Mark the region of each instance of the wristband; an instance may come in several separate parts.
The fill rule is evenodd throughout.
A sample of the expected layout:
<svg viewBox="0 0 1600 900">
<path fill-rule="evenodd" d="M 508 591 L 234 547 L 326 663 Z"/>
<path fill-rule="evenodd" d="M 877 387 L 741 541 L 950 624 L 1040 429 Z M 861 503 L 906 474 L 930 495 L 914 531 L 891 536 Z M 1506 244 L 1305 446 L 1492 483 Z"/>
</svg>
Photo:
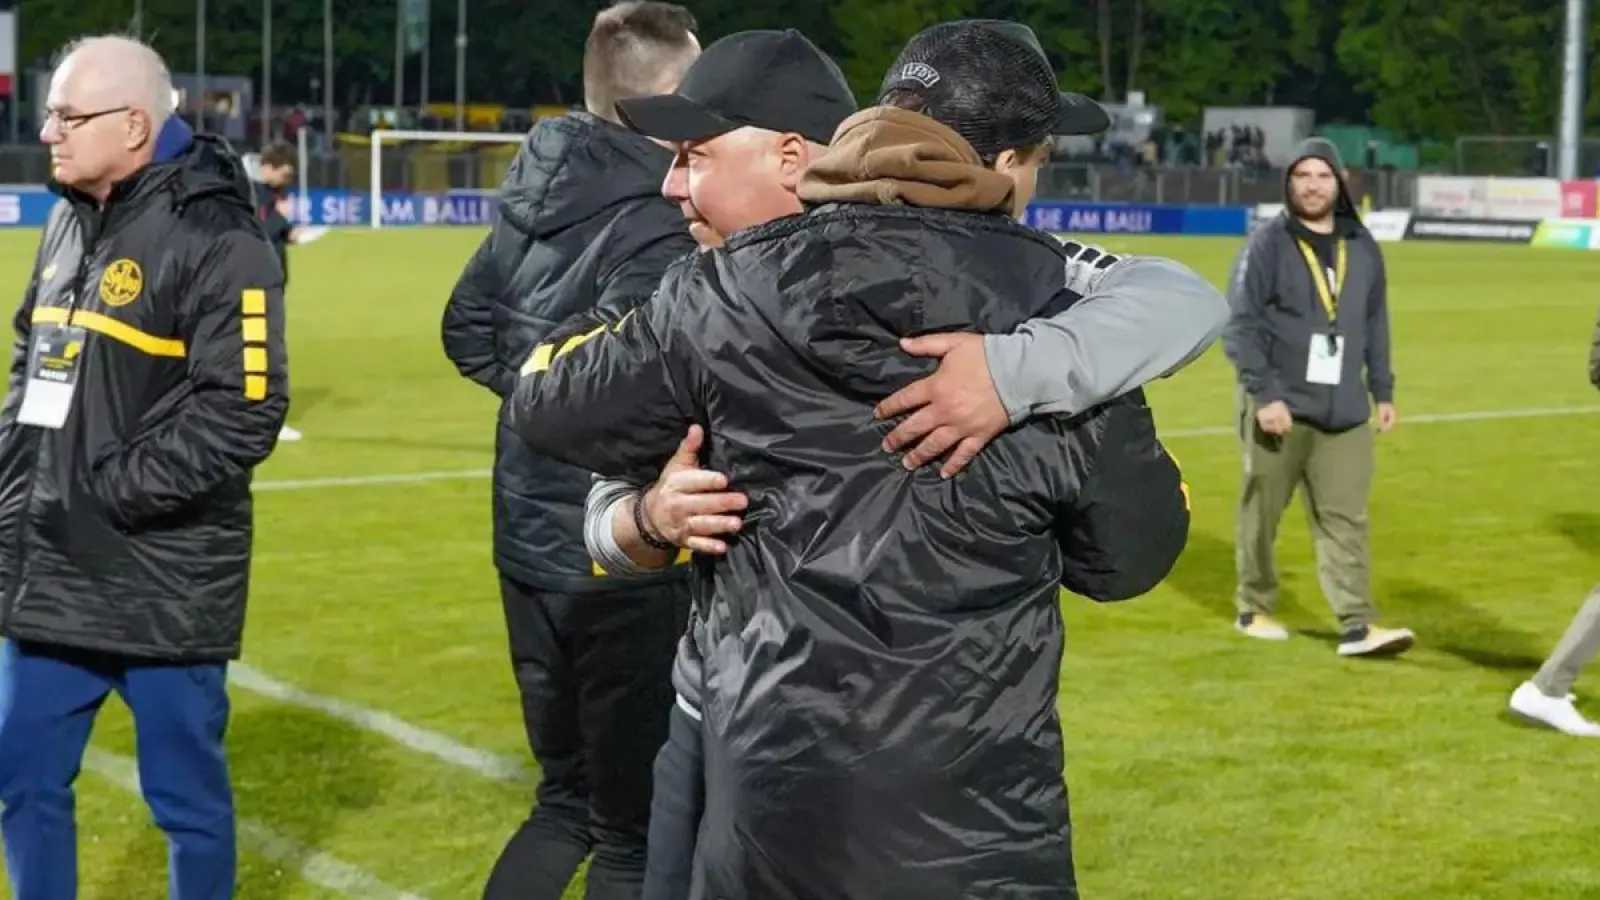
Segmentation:
<svg viewBox="0 0 1600 900">
<path fill-rule="evenodd" d="M 645 524 L 644 517 L 645 493 L 640 493 L 633 505 L 632 519 L 636 530 L 642 540 L 651 547 L 663 551 L 675 551 L 679 548 L 676 545 L 656 537 Z"/>
</svg>

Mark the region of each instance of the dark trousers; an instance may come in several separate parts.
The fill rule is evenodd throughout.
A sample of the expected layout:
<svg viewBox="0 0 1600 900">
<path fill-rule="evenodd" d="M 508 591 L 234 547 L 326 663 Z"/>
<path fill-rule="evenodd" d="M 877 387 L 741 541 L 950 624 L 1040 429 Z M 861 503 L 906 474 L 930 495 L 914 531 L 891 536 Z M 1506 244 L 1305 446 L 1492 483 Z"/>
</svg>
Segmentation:
<svg viewBox="0 0 1600 900">
<path fill-rule="evenodd" d="M 73 900 L 78 896 L 74 785 L 98 710 L 113 689 L 131 709 L 135 726 L 138 769 L 142 791 L 156 824 L 167 834 L 169 846 L 169 896 L 175 900 L 224 900 L 233 896 L 237 860 L 233 798 L 223 743 L 229 712 L 224 665 L 149 665 L 105 655 L 6 641 L 0 643 L 0 829 L 4 841 L 6 866 L 15 900 Z"/>
<path fill-rule="evenodd" d="M 689 900 L 694 857 L 704 805 L 704 759 L 701 723 L 675 703 L 671 710 L 668 739 L 657 755 L 654 768 L 654 790 L 650 820 L 647 865 L 642 900 Z"/>
<path fill-rule="evenodd" d="M 484 900 L 559 900 L 582 861 L 591 854 L 586 896 L 591 900 L 638 900 L 644 878 L 652 787 L 652 762 L 666 739 L 673 697 L 669 678 L 677 641 L 686 628 L 690 602 L 687 584 L 654 585 L 602 593 L 566 594 L 539 591 L 502 576 L 501 585 L 514 673 L 520 691 L 529 744 L 542 772 L 532 812 L 506 845 L 489 878 Z"/>
</svg>

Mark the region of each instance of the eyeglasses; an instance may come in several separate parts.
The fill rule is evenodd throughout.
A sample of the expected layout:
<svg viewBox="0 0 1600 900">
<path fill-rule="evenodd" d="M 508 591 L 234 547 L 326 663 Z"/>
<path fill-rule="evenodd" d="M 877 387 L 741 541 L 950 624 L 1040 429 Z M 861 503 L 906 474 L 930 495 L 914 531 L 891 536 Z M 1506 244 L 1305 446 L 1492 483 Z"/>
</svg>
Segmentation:
<svg viewBox="0 0 1600 900">
<path fill-rule="evenodd" d="M 97 118 L 117 113 L 131 111 L 132 107 L 128 106 L 122 106 L 89 113 L 70 115 L 64 115 L 58 110 L 46 110 L 46 125 L 54 124 L 63 137 L 82 125 Z"/>
</svg>

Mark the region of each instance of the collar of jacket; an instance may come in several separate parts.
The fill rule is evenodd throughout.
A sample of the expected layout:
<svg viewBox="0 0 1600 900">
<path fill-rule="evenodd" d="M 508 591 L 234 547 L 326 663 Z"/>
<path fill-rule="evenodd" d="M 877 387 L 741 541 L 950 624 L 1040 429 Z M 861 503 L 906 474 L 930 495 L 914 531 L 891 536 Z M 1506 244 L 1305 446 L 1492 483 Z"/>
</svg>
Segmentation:
<svg viewBox="0 0 1600 900">
<path fill-rule="evenodd" d="M 828 150 L 809 167 L 797 191 L 801 201 L 816 204 L 836 202 L 884 205 L 895 204 L 984 212 L 1011 213 L 1014 184 L 1010 178 L 984 166 L 973 147 L 953 129 L 925 115 L 893 107 L 874 107 L 854 114 L 841 123 Z"/>
</svg>

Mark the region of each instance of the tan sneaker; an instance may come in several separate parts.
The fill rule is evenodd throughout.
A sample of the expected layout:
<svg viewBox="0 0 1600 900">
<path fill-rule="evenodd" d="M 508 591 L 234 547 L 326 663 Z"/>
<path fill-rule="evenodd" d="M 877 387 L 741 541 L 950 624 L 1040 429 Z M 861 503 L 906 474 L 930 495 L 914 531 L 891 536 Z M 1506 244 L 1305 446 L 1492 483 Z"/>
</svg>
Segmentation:
<svg viewBox="0 0 1600 900">
<path fill-rule="evenodd" d="M 1280 641 L 1288 640 L 1289 635 L 1288 630 L 1269 615 L 1258 613 L 1243 613 L 1237 617 L 1234 628 L 1247 636 L 1263 640 Z"/>
<path fill-rule="evenodd" d="M 1403 628 L 1393 629 L 1370 625 L 1348 632 L 1341 636 L 1337 651 L 1340 656 L 1358 656 L 1381 657 L 1396 656 L 1411 648 L 1416 643 L 1416 637 L 1411 630 Z"/>
</svg>

